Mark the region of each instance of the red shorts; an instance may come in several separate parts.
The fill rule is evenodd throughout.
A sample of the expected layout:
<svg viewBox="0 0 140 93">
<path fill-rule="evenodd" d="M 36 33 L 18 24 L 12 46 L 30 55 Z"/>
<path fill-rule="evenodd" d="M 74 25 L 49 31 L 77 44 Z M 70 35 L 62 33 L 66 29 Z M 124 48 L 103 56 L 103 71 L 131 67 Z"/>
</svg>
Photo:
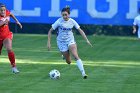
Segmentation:
<svg viewBox="0 0 140 93">
<path fill-rule="evenodd" d="M 12 33 L 8 33 L 10 34 L 5 37 L 1 38 L 0 39 L 0 53 L 1 55 L 1 51 L 3 46 L 3 41 L 8 38 L 12 40 L 13 38 L 13 33 L 11 32 Z"/>
</svg>

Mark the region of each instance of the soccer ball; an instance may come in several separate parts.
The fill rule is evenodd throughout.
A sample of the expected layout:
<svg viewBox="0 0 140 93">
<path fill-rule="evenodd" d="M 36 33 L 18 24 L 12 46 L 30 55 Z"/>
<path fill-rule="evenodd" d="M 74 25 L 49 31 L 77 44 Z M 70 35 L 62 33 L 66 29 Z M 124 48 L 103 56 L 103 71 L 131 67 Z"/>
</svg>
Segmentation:
<svg viewBox="0 0 140 93">
<path fill-rule="evenodd" d="M 54 69 L 50 71 L 49 74 L 50 78 L 53 79 L 59 79 L 60 77 L 60 72 L 58 70 Z"/>
</svg>

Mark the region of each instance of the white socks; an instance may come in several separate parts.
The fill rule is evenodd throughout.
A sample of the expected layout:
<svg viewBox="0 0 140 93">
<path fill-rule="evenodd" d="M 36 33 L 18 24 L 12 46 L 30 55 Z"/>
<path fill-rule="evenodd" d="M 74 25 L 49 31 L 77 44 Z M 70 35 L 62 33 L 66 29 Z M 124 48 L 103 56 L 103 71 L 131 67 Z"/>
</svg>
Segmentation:
<svg viewBox="0 0 140 93">
<path fill-rule="evenodd" d="M 77 62 L 77 65 L 83 76 L 85 75 L 85 72 L 82 61 L 80 60 L 82 59 L 79 59 L 75 62 Z"/>
</svg>

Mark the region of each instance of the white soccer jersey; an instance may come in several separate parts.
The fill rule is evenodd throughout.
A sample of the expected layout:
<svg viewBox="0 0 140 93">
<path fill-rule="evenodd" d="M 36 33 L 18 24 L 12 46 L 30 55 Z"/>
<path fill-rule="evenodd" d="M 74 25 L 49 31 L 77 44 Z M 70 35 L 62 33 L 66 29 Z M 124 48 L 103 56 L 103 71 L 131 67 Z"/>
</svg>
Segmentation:
<svg viewBox="0 0 140 93">
<path fill-rule="evenodd" d="M 70 18 L 68 19 L 70 20 L 66 21 L 62 18 L 59 18 L 53 25 L 52 23 L 52 27 L 55 31 L 56 28 L 58 28 L 58 33 L 57 40 L 60 41 L 68 41 L 72 39 L 74 39 L 73 32 L 72 33 L 72 28 L 75 27 L 77 29 L 80 27 L 76 21 L 74 19 Z"/>
<path fill-rule="evenodd" d="M 138 15 L 134 20 L 133 25 L 137 25 L 138 27 L 138 38 L 140 38 L 140 15 Z"/>
<path fill-rule="evenodd" d="M 140 15 L 136 17 L 135 18 L 133 24 L 136 25 L 138 25 L 140 28 Z"/>
</svg>

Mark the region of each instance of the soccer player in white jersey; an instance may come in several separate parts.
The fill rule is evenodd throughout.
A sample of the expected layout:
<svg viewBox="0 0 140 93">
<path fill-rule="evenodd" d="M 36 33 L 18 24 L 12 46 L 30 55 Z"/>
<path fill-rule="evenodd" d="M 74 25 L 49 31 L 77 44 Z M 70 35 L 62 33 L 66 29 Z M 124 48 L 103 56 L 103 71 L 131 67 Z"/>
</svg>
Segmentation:
<svg viewBox="0 0 140 93">
<path fill-rule="evenodd" d="M 133 24 L 133 34 L 137 33 L 136 32 L 136 26 L 138 26 L 138 32 L 137 32 L 139 40 L 140 40 L 140 15 L 136 16 L 138 17 L 135 17 Z M 139 12 L 140 14 L 140 10 L 139 8 Z"/>
<path fill-rule="evenodd" d="M 79 69 L 80 70 L 83 77 L 85 80 L 87 77 L 87 76 L 84 69 L 82 60 L 80 58 L 78 55 L 77 50 L 76 42 L 75 42 L 72 30 L 73 26 L 77 29 L 89 45 L 92 47 L 92 45 L 87 38 L 84 32 L 82 32 L 84 31 L 80 29 L 80 27 L 77 22 L 73 19 L 69 17 L 70 13 L 70 9 L 67 5 L 67 7 L 63 8 L 61 12 L 62 16 L 62 17 L 57 20 L 53 25 L 52 23 L 52 28 L 49 30 L 48 35 L 48 50 L 50 50 L 51 46 L 50 42 L 51 40 L 51 32 L 57 28 L 58 28 L 57 44 L 60 51 L 65 58 L 67 63 L 70 64 L 71 62 L 70 53 L 70 51 L 76 60 L 77 64 L 77 65 Z"/>
</svg>

